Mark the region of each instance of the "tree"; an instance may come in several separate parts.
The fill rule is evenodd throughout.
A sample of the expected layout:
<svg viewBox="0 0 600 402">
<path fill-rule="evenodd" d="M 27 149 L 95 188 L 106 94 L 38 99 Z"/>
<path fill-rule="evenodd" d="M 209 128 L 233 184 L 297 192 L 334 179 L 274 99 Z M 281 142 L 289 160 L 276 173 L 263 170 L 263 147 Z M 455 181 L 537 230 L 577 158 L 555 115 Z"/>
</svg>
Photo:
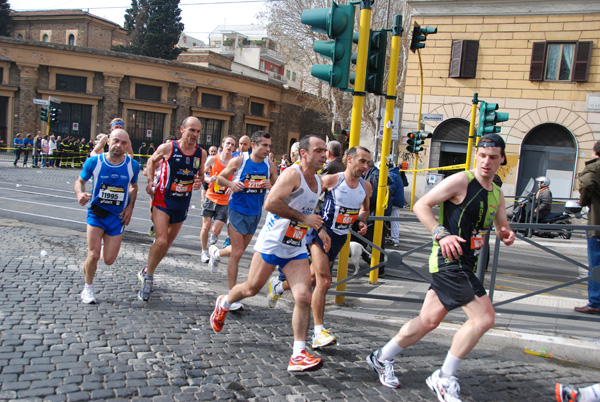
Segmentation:
<svg viewBox="0 0 600 402">
<path fill-rule="evenodd" d="M 179 0 L 132 0 L 132 7 L 126 11 L 125 20 L 125 28 L 129 35 L 130 45 L 126 47 L 113 48 L 113 50 L 130 52 L 136 54 L 170 60 L 174 60 L 185 48 L 176 47 L 185 25 L 181 22 L 181 10 L 179 6 Z"/>
<path fill-rule="evenodd" d="M 0 36 L 10 36 L 11 32 L 10 31 L 11 24 L 12 22 L 12 18 L 10 14 L 10 5 L 7 0 L 0 0 Z"/>
</svg>

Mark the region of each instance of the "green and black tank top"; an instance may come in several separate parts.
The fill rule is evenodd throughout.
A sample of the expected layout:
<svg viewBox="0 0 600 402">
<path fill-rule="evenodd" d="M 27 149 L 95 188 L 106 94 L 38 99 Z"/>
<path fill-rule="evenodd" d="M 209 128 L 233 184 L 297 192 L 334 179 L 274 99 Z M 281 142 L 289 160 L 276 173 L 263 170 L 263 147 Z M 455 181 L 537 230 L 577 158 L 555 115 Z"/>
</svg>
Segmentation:
<svg viewBox="0 0 600 402">
<path fill-rule="evenodd" d="M 465 171 L 469 181 L 466 196 L 462 203 L 457 205 L 448 200 L 441 205 L 438 222 L 444 226 L 452 235 L 457 235 L 467 241 L 461 244 L 462 254 L 457 260 L 443 257 L 441 249 L 437 242 L 433 242 L 432 252 L 429 261 L 429 271 L 433 273 L 438 272 L 446 267 L 459 267 L 465 269 L 475 270 L 477 266 L 478 255 L 485 242 L 485 235 L 493 223 L 500 203 L 501 191 L 497 185 L 493 183 L 493 189 L 489 191 L 482 187 L 471 171 Z"/>
</svg>

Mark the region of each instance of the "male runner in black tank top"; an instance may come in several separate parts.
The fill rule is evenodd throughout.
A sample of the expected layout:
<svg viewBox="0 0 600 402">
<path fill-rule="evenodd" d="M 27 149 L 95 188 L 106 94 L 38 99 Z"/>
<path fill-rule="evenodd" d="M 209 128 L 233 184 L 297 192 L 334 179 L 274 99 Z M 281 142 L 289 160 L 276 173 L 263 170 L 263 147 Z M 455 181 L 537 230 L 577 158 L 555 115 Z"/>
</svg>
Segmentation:
<svg viewBox="0 0 600 402">
<path fill-rule="evenodd" d="M 404 325 L 397 334 L 382 348 L 370 354 L 367 358 L 368 365 L 377 372 L 383 385 L 393 388 L 399 387 L 400 383 L 393 373 L 394 357 L 409 346 L 415 343 L 437 327 L 450 310 L 461 306 L 469 318 L 456 333 L 443 366 L 427 379 L 426 383 L 442 402 L 459 401 L 460 388 L 455 374 L 459 365 L 485 332 L 494 326 L 494 310 L 491 302 L 478 278 L 474 274 L 479 250 L 483 245 L 485 233 L 493 223 L 496 229 L 496 235 L 500 236 L 505 245 L 512 245 L 516 236 L 509 226 L 505 210 L 505 200 L 500 190 L 492 181 L 501 164 L 505 164 L 504 141 L 498 134 L 487 134 L 480 139 L 477 150 L 477 164 L 475 169 L 455 174 L 442 181 L 415 204 L 414 211 L 421 222 L 433 235 L 432 254 L 429 261 L 432 281 L 419 315 Z M 441 204 L 440 217 L 437 221 L 431 208 Z"/>
</svg>

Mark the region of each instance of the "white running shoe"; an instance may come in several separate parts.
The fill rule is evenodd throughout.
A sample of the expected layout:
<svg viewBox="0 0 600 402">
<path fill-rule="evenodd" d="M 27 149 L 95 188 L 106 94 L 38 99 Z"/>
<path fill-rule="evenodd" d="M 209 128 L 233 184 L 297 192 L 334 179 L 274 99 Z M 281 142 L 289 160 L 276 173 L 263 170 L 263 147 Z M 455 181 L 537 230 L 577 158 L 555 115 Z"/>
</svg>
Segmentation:
<svg viewBox="0 0 600 402">
<path fill-rule="evenodd" d="M 432 375 L 427 378 L 426 382 L 429 388 L 435 393 L 437 397 L 440 402 L 462 402 L 459 398 L 460 391 L 460 387 L 458 383 L 458 378 L 453 376 L 448 378 L 444 378 L 440 377 L 440 369 L 437 369 Z"/>
<path fill-rule="evenodd" d="M 389 360 L 380 361 L 378 356 L 380 355 L 378 350 L 371 353 L 366 359 L 369 366 L 378 374 L 381 384 L 387 387 L 392 388 L 398 388 L 402 385 L 396 376 L 395 377 L 394 370 L 394 360 L 388 361 Z"/>
<path fill-rule="evenodd" d="M 244 309 L 244 308 L 243 304 L 238 301 L 231 303 L 230 306 L 229 311 L 243 311 Z"/>
<path fill-rule="evenodd" d="M 277 276 L 275 276 L 270 278 L 268 283 L 269 285 L 269 293 L 267 294 L 267 298 L 268 304 L 270 308 L 275 308 L 277 301 L 282 295 L 282 294 L 276 292 L 275 290 L 275 286 L 281 282 Z"/>
<path fill-rule="evenodd" d="M 333 345 L 337 343 L 337 338 L 333 335 L 329 329 L 322 328 L 318 335 L 313 334 L 312 339 L 312 349 L 318 349 L 326 346 Z"/>
<path fill-rule="evenodd" d="M 219 252 L 219 248 L 215 245 L 211 245 L 208 252 L 209 258 L 209 267 L 212 273 L 216 273 L 218 270 L 218 266 L 220 261 L 220 257 L 215 253 Z"/>
<path fill-rule="evenodd" d="M 218 239 L 218 236 L 215 236 L 211 231 L 209 234 L 209 245 L 213 245 L 217 243 Z"/>
<path fill-rule="evenodd" d="M 201 254 L 201 262 L 204 263 L 208 263 L 210 259 L 208 252 L 208 250 L 203 250 Z"/>
<path fill-rule="evenodd" d="M 83 290 L 81 293 L 81 302 L 85 304 L 95 304 L 98 302 L 97 301 L 94 295 L 94 291 L 93 288 L 85 288 L 85 286 Z"/>
</svg>

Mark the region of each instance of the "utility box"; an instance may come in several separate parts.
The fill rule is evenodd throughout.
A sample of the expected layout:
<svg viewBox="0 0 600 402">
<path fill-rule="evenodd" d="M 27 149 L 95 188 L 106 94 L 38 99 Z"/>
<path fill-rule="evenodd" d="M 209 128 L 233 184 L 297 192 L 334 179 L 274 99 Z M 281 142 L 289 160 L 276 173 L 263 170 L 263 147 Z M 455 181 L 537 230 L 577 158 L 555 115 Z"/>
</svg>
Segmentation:
<svg viewBox="0 0 600 402">
<path fill-rule="evenodd" d="M 428 173 L 427 176 L 426 180 L 425 193 L 429 191 L 445 178 L 443 174 L 432 173 Z"/>
</svg>

